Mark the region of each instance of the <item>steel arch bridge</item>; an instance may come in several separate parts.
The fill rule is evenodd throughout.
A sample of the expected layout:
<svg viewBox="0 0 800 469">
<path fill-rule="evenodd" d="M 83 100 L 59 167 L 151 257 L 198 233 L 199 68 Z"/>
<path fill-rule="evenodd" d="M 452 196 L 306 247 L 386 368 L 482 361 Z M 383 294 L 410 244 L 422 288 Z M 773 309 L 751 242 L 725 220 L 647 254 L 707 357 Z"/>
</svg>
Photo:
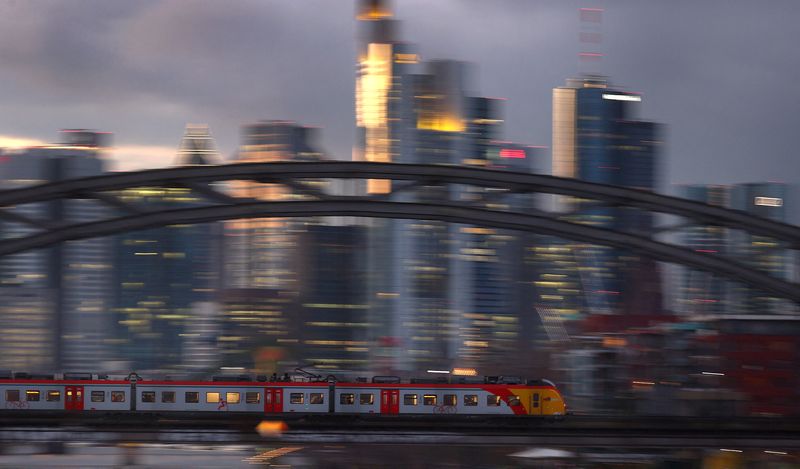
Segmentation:
<svg viewBox="0 0 800 469">
<path fill-rule="evenodd" d="M 543 175 L 458 166 L 328 161 L 320 162 L 246 163 L 215 166 L 194 166 L 121 173 L 55 182 L 0 192 L 0 219 L 33 227 L 32 235 L 0 240 L 0 257 L 59 243 L 154 227 L 248 218 L 328 216 L 350 216 L 434 220 L 551 235 L 586 243 L 620 248 L 661 261 L 681 264 L 734 280 L 770 294 L 800 303 L 800 285 L 783 280 L 726 257 L 699 252 L 655 239 L 654 234 L 625 232 L 570 222 L 564 214 L 537 210 L 522 212 L 490 209 L 456 200 L 444 200 L 433 203 L 397 202 L 395 195 L 432 186 L 457 185 L 491 190 L 498 197 L 510 194 L 552 194 L 577 198 L 599 206 L 624 207 L 678 216 L 687 221 L 657 231 L 663 231 L 690 226 L 721 226 L 779 240 L 785 249 L 800 250 L 800 227 L 752 216 L 742 212 L 650 192 Z M 115 213 L 107 218 L 87 223 L 58 224 L 24 215 L 14 207 L 64 199 L 91 199 L 111 207 Z M 206 200 L 206 205 L 170 210 L 153 210 L 125 202 L 116 195 L 117 191 L 140 187 L 184 187 Z M 295 201 L 264 201 L 232 197 L 209 184 L 224 181 L 248 181 L 283 185 L 303 198 Z M 394 181 L 391 193 L 362 197 L 331 194 L 308 182 L 330 179 L 380 179 Z"/>
</svg>

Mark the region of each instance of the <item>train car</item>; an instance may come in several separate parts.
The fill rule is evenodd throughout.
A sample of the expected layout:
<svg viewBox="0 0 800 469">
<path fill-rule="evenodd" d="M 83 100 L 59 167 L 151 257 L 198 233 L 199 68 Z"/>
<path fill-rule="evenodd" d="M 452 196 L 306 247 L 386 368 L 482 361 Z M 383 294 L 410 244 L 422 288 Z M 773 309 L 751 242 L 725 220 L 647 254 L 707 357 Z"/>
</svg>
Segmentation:
<svg viewBox="0 0 800 469">
<path fill-rule="evenodd" d="M 542 416 L 563 416 L 566 412 L 566 404 L 553 383 L 543 383 L 534 385 L 520 384 L 385 384 L 340 383 L 336 387 L 336 413 L 347 414 L 379 413 L 385 415 L 423 415 L 428 414 L 451 415 L 519 415 Z"/>
<path fill-rule="evenodd" d="M 566 414 L 566 405 L 555 384 L 545 380 L 530 381 L 486 379 L 479 382 L 460 382 L 454 383 L 413 380 L 409 383 L 402 383 L 399 378 L 374 378 L 369 382 L 363 378 L 353 382 L 338 382 L 334 379 L 306 381 L 255 381 L 240 378 L 216 379 L 209 381 L 172 381 L 143 379 L 133 374 L 125 379 L 109 379 L 87 375 L 65 375 L 60 377 L 0 376 L 0 411 L 37 411 L 146 413 L 210 413 L 221 412 L 243 414 L 283 416 L 292 415 L 323 415 L 327 414 L 397 416 L 407 415 L 562 416 Z"/>
</svg>

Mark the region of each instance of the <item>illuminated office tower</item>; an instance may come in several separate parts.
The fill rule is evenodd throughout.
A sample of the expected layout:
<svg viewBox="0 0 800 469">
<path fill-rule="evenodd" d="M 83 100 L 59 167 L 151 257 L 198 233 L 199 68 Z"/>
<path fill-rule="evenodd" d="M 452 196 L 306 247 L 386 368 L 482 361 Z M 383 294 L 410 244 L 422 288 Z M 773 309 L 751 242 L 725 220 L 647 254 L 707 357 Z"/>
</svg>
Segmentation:
<svg viewBox="0 0 800 469">
<path fill-rule="evenodd" d="M 220 289 L 221 227 L 220 222 L 195 225 L 175 225 L 120 234 L 114 237 L 114 268 L 113 309 L 116 321 L 115 354 L 130 368 L 140 370 L 177 369 L 185 362 L 192 362 L 191 357 L 185 357 L 185 342 L 192 340 L 188 329 L 194 321 L 195 304 L 214 302 Z M 142 187 L 126 189 L 117 193 L 118 198 L 129 205 L 146 210 L 172 210 L 202 205 L 202 197 L 183 187 Z M 176 165 L 199 165 L 216 163 L 219 158 L 207 126 L 188 125 L 174 161 Z M 201 319 L 207 322 L 207 315 Z"/>
<path fill-rule="evenodd" d="M 729 306 L 728 298 L 729 284 L 725 280 L 707 272 L 682 267 L 680 271 L 679 290 L 678 295 L 680 312 L 686 315 L 718 315 L 725 314 Z M 698 252 L 717 255 L 727 255 L 729 250 L 729 234 L 726 228 L 719 226 L 691 226 L 681 231 L 681 244 Z M 689 185 L 682 188 L 682 197 L 721 207 L 728 207 L 730 198 L 730 187 L 719 185 Z"/>
<path fill-rule="evenodd" d="M 513 236 L 494 230 L 479 230 L 472 227 L 425 220 L 369 220 L 368 224 L 368 295 L 372 340 L 378 344 L 377 354 L 380 371 L 421 371 L 434 368 L 447 369 L 458 363 L 472 365 L 491 356 L 495 346 L 507 347 L 517 325 L 503 293 L 510 290 L 507 281 L 512 274 L 496 266 Z M 503 121 L 496 117 L 496 100 L 470 97 L 467 88 L 468 74 L 464 63 L 447 60 L 421 62 L 412 45 L 398 42 L 395 36 L 397 22 L 392 20 L 387 1 L 364 1 L 359 4 L 358 74 L 356 80 L 356 111 L 357 137 L 353 155 L 355 160 L 407 163 L 490 166 L 490 151 Z M 452 198 L 479 205 L 510 202 L 475 189 L 452 185 L 448 187 L 424 186 L 393 194 L 391 200 L 401 202 L 436 203 Z M 367 183 L 364 192 L 371 194 L 387 193 L 391 188 L 391 182 L 374 180 Z M 471 253 L 482 249 L 495 255 L 479 256 Z M 505 154 L 516 154 L 510 147 Z"/>
<path fill-rule="evenodd" d="M 14 286 L 16 290 L 3 297 L 4 320 L 10 319 L 6 314 L 18 314 L 26 310 L 26 320 L 20 323 L 22 327 L 7 329 L 20 346 L 30 338 L 30 343 L 48 344 L 52 359 L 49 364 L 40 360 L 30 364 L 53 371 L 59 370 L 101 370 L 105 365 L 104 359 L 111 356 L 107 345 L 111 328 L 109 308 L 111 240 L 107 238 L 96 238 L 60 244 L 54 247 L 7 256 L 0 260 L 0 281 L 7 286 Z M 103 150 L 107 145 L 108 134 L 83 130 L 60 131 L 61 143 L 7 153 L 0 169 L 0 184 L 4 190 L 59 180 L 104 174 Z M 75 199 L 25 205 L 11 209 L 15 213 L 33 219 L 56 224 L 88 222 L 102 218 L 109 210 L 97 201 Z M 23 223 L 9 220 L 3 220 L 0 230 L 3 237 L 18 237 L 33 234 L 37 229 Z M 31 298 L 27 292 L 41 290 L 41 298 Z M 51 337 L 47 340 L 41 335 L 46 329 Z"/>
<path fill-rule="evenodd" d="M 350 225 L 310 225 L 299 236 L 298 264 L 299 310 L 301 321 L 298 336 L 301 345 L 298 349 L 298 361 L 324 370 L 369 370 L 369 345 L 370 327 L 365 285 L 366 277 L 366 230 L 364 226 Z"/>
<path fill-rule="evenodd" d="M 290 291 L 296 290 L 293 260 L 296 247 L 296 231 L 305 223 L 301 220 L 293 220 L 277 218 L 235 220 L 226 223 L 226 279 L 228 288 L 266 288 Z M 237 162 L 320 161 L 324 154 L 315 148 L 314 129 L 285 121 L 263 121 L 244 126 Z M 305 196 L 294 193 L 283 185 L 245 181 L 232 181 L 230 194 L 235 197 L 276 201 L 297 199 Z"/>
<path fill-rule="evenodd" d="M 640 95 L 612 89 L 604 79 L 597 77 L 568 80 L 566 86 L 553 89 L 553 175 L 593 182 L 655 191 L 659 125 L 634 119 L 634 109 L 642 99 Z M 629 312 L 635 314 L 652 314 L 660 311 L 657 270 L 654 263 L 619 249 L 570 242 L 568 252 L 577 262 L 583 286 L 584 300 L 589 312 Z M 575 222 L 611 229 L 644 233 L 652 232 L 653 216 L 643 211 L 593 205 L 589 202 L 560 197 L 557 204 L 561 210 L 570 212 L 569 219 Z M 639 295 L 646 290 L 648 295 Z"/>
<path fill-rule="evenodd" d="M 394 35 L 399 22 L 393 20 L 388 1 L 374 0 L 359 0 L 357 7 L 357 68 L 355 84 L 356 143 L 353 152 L 353 161 L 398 162 L 400 158 L 400 143 L 406 132 L 413 130 L 413 110 L 409 102 L 410 76 L 417 68 L 418 57 L 411 45 L 398 42 Z M 365 222 L 369 230 L 367 242 L 368 258 L 368 297 L 371 320 L 375 325 L 371 339 L 387 345 L 386 350 L 379 353 L 392 367 L 405 359 L 398 356 L 406 345 L 400 346 L 401 339 L 397 336 L 397 310 L 401 295 L 397 247 L 399 221 L 388 219 L 370 219 Z M 358 192 L 368 194 L 388 193 L 391 189 L 391 181 L 369 180 Z"/>
<path fill-rule="evenodd" d="M 785 243 L 772 238 L 731 230 L 730 235 L 730 251 L 738 260 L 772 276 L 789 281 L 791 257 Z M 730 200 L 730 208 L 746 212 L 752 215 L 780 222 L 787 222 L 787 185 L 780 183 L 766 182 L 758 183 L 735 184 L 731 187 Z M 730 309 L 735 309 L 740 314 L 770 314 L 790 313 L 794 311 L 793 306 L 785 300 L 772 297 L 767 293 L 757 291 L 735 283 L 732 288 Z"/>
</svg>

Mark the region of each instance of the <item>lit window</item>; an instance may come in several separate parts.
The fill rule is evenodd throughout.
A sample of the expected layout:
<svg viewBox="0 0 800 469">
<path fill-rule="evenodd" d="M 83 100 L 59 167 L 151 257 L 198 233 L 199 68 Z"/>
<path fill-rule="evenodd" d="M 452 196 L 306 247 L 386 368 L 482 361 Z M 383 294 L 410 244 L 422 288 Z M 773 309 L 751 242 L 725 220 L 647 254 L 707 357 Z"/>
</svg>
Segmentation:
<svg viewBox="0 0 800 469">
<path fill-rule="evenodd" d="M 355 395 L 352 393 L 344 393 L 340 395 L 340 404 L 345 405 L 353 405 L 355 400 Z"/>
<path fill-rule="evenodd" d="M 218 392 L 207 392 L 206 395 L 206 403 L 219 403 L 220 401 L 220 393 Z"/>
<path fill-rule="evenodd" d="M 456 406 L 457 404 L 457 396 L 453 394 L 445 394 L 443 397 L 443 405 L 448 406 Z"/>
<path fill-rule="evenodd" d="M 60 391 L 48 391 L 46 399 L 48 402 L 60 401 Z"/>
<path fill-rule="evenodd" d="M 238 392 L 227 392 L 226 395 L 226 402 L 229 404 L 238 404 L 240 401 L 240 393 Z"/>
<path fill-rule="evenodd" d="M 173 391 L 163 391 L 162 394 L 162 403 L 175 403 L 175 392 Z"/>
<path fill-rule="evenodd" d="M 374 403 L 374 395 L 372 394 L 360 394 L 359 398 L 361 406 L 362 405 L 373 405 Z"/>
<path fill-rule="evenodd" d="M 6 390 L 6 401 L 9 402 L 16 402 L 20 400 L 20 391 L 18 390 Z"/>
<path fill-rule="evenodd" d="M 464 398 L 464 405 L 467 406 L 477 406 L 478 404 L 478 396 L 476 395 L 465 395 Z"/>
<path fill-rule="evenodd" d="M 405 394 L 404 397 L 404 405 L 416 406 L 418 401 L 418 396 L 415 394 Z"/>
<path fill-rule="evenodd" d="M 105 400 L 105 395 L 104 391 L 91 391 L 91 397 L 90 395 L 91 402 L 104 402 Z"/>
<path fill-rule="evenodd" d="M 141 401 L 144 403 L 152 403 L 156 402 L 155 392 L 151 391 L 143 391 L 141 395 Z"/>
<path fill-rule="evenodd" d="M 501 403 L 500 397 L 496 395 L 487 395 L 487 406 L 500 406 L 500 401 Z"/>
<path fill-rule="evenodd" d="M 520 400 L 518 396 L 512 395 L 508 397 L 508 405 L 511 406 L 519 406 L 520 404 Z"/>
<path fill-rule="evenodd" d="M 26 400 L 30 402 L 35 401 L 39 401 L 40 399 L 40 391 L 36 390 L 27 390 L 26 393 Z"/>
<path fill-rule="evenodd" d="M 324 402 L 324 394 L 322 393 L 310 393 L 310 404 L 323 404 Z"/>
<path fill-rule="evenodd" d="M 246 395 L 246 403 L 249 404 L 256 404 L 260 403 L 260 396 L 261 396 L 259 392 L 247 392 Z"/>
<path fill-rule="evenodd" d="M 423 395 L 423 405 L 428 406 L 433 406 L 437 405 L 437 396 L 435 395 Z"/>
<path fill-rule="evenodd" d="M 303 404 L 304 402 L 304 394 L 302 393 L 291 393 L 290 396 L 290 404 Z"/>
<path fill-rule="evenodd" d="M 185 392 L 185 403 L 199 403 L 199 392 Z"/>
<path fill-rule="evenodd" d="M 125 402 L 125 392 L 123 391 L 111 391 L 111 402 Z"/>
</svg>

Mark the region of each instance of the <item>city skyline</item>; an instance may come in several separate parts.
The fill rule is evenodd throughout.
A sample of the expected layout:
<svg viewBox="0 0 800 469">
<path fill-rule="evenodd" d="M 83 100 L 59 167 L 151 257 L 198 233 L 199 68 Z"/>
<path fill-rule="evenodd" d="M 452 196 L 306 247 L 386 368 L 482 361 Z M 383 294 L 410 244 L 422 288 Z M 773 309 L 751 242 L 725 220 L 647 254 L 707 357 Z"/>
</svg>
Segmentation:
<svg viewBox="0 0 800 469">
<path fill-rule="evenodd" d="M 350 160 L 353 143 L 352 64 L 355 53 L 354 5 L 328 2 L 235 2 L 224 7 L 212 4 L 175 2 L 137 2 L 123 6 L 87 1 L 64 4 L 35 1 L 4 4 L 3 35 L 8 33 L 0 57 L 7 65 L 0 74 L 7 111 L 0 120 L 0 146 L 21 146 L 49 142 L 58 127 L 86 127 L 115 132 L 113 159 L 125 162 L 118 170 L 171 165 L 181 130 L 186 122 L 208 122 L 226 161 L 232 159 L 241 124 L 262 119 L 290 119 L 322 128 L 321 148 L 335 159 Z M 418 44 L 423 60 L 451 57 L 472 62 L 476 78 L 468 89 L 506 98 L 503 112 L 509 139 L 550 146 L 550 89 L 582 71 L 600 71 L 621 89 L 643 92 L 646 114 L 638 117 L 667 124 L 664 175 L 668 183 L 722 183 L 778 179 L 800 170 L 793 158 L 792 116 L 791 81 L 795 66 L 789 62 L 792 11 L 798 5 L 774 1 L 768 9 L 743 2 L 638 2 L 610 2 L 496 1 L 489 6 L 473 1 L 441 1 L 432 6 L 416 0 L 398 0 L 394 6 L 404 36 Z M 578 62 L 579 7 L 603 7 L 603 42 L 595 47 L 607 57 L 587 67 Z M 758 154 L 758 167 L 751 163 Z M 747 28 L 739 24 L 747 17 Z"/>
</svg>

